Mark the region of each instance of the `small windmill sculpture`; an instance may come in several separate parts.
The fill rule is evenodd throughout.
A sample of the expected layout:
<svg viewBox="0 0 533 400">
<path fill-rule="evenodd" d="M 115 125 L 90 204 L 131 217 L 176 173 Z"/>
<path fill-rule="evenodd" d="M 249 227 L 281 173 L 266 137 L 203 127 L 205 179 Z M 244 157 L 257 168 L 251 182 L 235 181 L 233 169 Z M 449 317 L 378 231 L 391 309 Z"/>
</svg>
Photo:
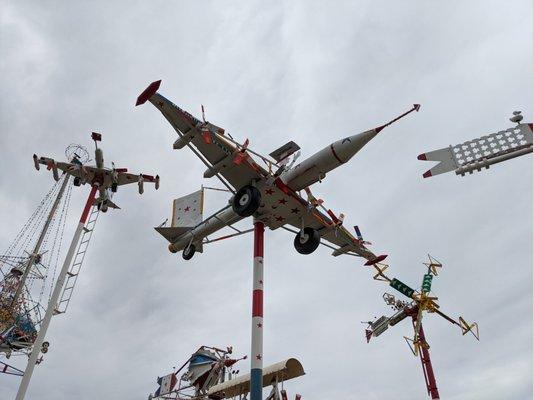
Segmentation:
<svg viewBox="0 0 533 400">
<path fill-rule="evenodd" d="M 390 286 L 408 297 L 410 301 L 399 300 L 389 293 L 383 295 L 384 301 L 396 311 L 391 317 L 383 316 L 374 321 L 368 321 L 368 326 L 365 332 L 368 343 L 372 337 L 377 337 L 387 330 L 389 326 L 394 326 L 406 318 L 411 317 L 414 330 L 413 338 L 404 337 L 412 352 L 415 357 L 420 357 L 427 389 L 432 399 L 440 399 L 437 387 L 429 352 L 430 347 L 426 339 L 422 323 L 424 312 L 436 313 L 451 323 L 460 327 L 463 336 L 470 332 L 479 341 L 479 331 L 477 323 L 470 324 L 461 317 L 457 321 L 440 311 L 436 296 L 431 295 L 431 288 L 433 277 L 438 275 L 438 269 L 442 268 L 442 264 L 428 254 L 429 262 L 423 264 L 427 267 L 427 273 L 424 274 L 420 290 L 416 291 L 396 278 L 390 279 L 384 273 L 388 266 L 383 264 L 374 264 L 377 273 L 374 279 L 388 282 Z"/>
</svg>

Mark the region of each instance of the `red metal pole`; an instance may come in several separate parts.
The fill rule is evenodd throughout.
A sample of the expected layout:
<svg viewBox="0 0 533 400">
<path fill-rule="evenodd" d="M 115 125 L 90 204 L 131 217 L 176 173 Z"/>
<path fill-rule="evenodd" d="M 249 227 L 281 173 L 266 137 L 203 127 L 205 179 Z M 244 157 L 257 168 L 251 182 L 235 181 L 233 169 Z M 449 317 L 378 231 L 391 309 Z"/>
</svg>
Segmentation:
<svg viewBox="0 0 533 400">
<path fill-rule="evenodd" d="M 262 390 L 263 384 L 262 379 L 263 357 L 263 261 L 264 239 L 264 223 L 259 221 L 254 221 L 254 251 L 253 274 L 252 318 L 251 358 L 250 400 L 262 400 Z"/>
<path fill-rule="evenodd" d="M 422 326 L 420 326 L 419 335 L 418 334 L 419 340 L 422 344 L 420 347 L 420 353 L 419 353 L 428 392 L 432 399 L 440 400 L 440 397 L 437 386 L 436 380 L 433 369 L 429 351 L 425 337 L 424 331 Z M 413 326 L 417 325 L 416 324 L 416 314 L 412 315 L 413 322 Z"/>
</svg>

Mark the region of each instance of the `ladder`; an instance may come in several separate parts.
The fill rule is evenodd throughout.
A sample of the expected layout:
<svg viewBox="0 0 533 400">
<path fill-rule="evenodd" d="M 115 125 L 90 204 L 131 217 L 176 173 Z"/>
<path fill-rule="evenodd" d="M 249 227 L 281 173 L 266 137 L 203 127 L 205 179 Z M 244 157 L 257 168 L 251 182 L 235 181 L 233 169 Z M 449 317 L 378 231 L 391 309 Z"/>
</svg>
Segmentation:
<svg viewBox="0 0 533 400">
<path fill-rule="evenodd" d="M 93 205 L 88 219 L 84 227 L 80 242 L 76 253 L 73 259 L 73 262 L 68 271 L 67 276 L 60 299 L 54 311 L 54 315 L 61 314 L 66 312 L 74 290 L 90 241 L 99 215 L 99 210 L 97 206 Z"/>
</svg>

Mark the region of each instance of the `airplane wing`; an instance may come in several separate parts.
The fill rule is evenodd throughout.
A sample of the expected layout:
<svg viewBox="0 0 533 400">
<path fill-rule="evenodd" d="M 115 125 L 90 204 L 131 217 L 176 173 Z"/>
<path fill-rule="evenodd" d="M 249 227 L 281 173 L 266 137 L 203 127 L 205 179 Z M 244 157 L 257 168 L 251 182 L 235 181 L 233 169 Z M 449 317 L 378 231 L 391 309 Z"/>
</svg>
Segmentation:
<svg viewBox="0 0 533 400">
<path fill-rule="evenodd" d="M 256 164 L 252 157 L 243 148 L 239 149 L 236 145 L 225 138 L 224 130 L 208 122 L 202 122 L 170 101 L 156 91 L 159 89 L 160 80 L 151 84 L 137 99 L 137 105 L 150 101 L 163 115 L 167 119 L 179 136 L 178 140 L 173 144 L 175 149 L 181 148 L 187 145 L 192 145 L 201 159 L 209 166 L 205 174 L 214 176 L 217 171 L 233 188 L 239 189 L 257 179 L 264 177 L 267 173 L 263 168 Z"/>
<path fill-rule="evenodd" d="M 135 174 L 123 172 L 119 169 L 115 170 L 118 174 L 117 175 L 117 182 L 118 186 L 138 182 L 140 177 L 142 176 L 144 182 L 155 182 L 159 179 L 158 176 L 155 177 L 151 175 L 143 174 Z M 106 171 L 106 175 L 112 177 L 113 172 L 112 170 Z"/>
<path fill-rule="evenodd" d="M 57 171 L 60 170 L 66 173 L 75 177 L 82 177 L 83 172 L 81 171 L 82 165 L 75 163 L 57 162 L 53 159 L 48 157 L 38 157 L 35 155 L 33 156 L 34 160 L 35 166 L 38 170 L 39 164 L 46 165 L 47 169 L 52 170 L 56 181 L 58 178 Z"/>
<path fill-rule="evenodd" d="M 342 222 L 329 209 L 328 216 L 281 182 L 279 178 L 270 187 L 265 181 L 259 183 L 257 187 L 261 192 L 263 205 L 258 209 L 259 219 L 272 230 L 288 225 L 295 227 L 298 231 L 304 227 L 312 227 L 320 234 L 321 238 L 337 247 L 332 254 L 336 256 L 343 254 L 356 254 L 368 260 L 375 259 L 375 255 L 365 247 L 364 243 L 352 235 L 347 229 L 342 226 Z"/>
</svg>

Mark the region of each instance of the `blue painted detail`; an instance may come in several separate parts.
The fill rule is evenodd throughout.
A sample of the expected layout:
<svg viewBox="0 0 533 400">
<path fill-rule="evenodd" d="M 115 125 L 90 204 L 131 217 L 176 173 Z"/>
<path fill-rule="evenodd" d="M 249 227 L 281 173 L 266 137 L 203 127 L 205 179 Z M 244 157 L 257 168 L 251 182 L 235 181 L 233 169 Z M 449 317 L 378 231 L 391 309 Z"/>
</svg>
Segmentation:
<svg viewBox="0 0 533 400">
<path fill-rule="evenodd" d="M 197 354 L 192 357 L 190 361 L 190 365 L 195 365 L 207 363 L 211 363 L 215 361 L 217 361 L 217 359 L 212 357 L 205 354 Z"/>
<path fill-rule="evenodd" d="M 263 384 L 262 379 L 262 369 L 251 369 L 251 371 L 250 378 L 251 376 L 250 385 L 250 400 L 262 400 L 262 388 Z"/>
<path fill-rule="evenodd" d="M 360 230 L 358 226 L 354 226 L 354 229 L 359 240 L 363 240 L 363 238 Z"/>
</svg>

